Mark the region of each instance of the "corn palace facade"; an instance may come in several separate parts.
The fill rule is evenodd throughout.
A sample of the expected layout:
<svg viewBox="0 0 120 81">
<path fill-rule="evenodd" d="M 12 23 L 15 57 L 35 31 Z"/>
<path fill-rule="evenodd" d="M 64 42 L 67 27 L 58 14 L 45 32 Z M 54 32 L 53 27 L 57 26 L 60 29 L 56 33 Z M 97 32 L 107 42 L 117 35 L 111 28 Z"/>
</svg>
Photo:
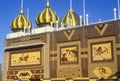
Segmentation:
<svg viewBox="0 0 120 81">
<path fill-rule="evenodd" d="M 54 13 L 50 7 L 50 5 L 49 1 L 47 1 L 45 9 L 36 17 L 36 20 L 37 28 L 33 29 L 30 20 L 27 19 L 24 14 L 23 9 L 20 10 L 20 14 L 11 22 L 11 28 L 13 32 L 13 33 L 7 35 L 7 39 L 5 41 L 4 50 L 3 81 L 49 81 L 68 81 L 66 80 L 75 81 L 83 81 L 110 80 L 116 81 L 119 79 L 120 63 L 120 34 L 119 36 L 120 30 L 120 20 L 114 20 L 87 25 L 83 25 L 83 24 L 80 17 L 71 9 L 65 15 L 59 23 L 59 17 Z"/>
</svg>

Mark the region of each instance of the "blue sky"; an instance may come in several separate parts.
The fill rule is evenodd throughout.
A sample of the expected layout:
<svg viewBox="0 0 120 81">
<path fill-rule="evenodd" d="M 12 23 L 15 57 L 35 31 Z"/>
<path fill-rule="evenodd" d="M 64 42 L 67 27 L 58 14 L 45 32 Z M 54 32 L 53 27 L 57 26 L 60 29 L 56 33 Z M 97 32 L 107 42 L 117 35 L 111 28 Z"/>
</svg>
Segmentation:
<svg viewBox="0 0 120 81">
<path fill-rule="evenodd" d="M 4 41 L 6 40 L 6 36 L 8 33 L 12 33 L 11 29 L 10 28 L 10 24 L 13 19 L 19 15 L 20 11 L 21 4 L 21 0 L 0 0 L 0 29 L 1 27 L 0 34 L 1 32 L 0 37 L 0 63 L 3 63 L 4 46 Z M 113 8 L 117 8 L 118 6 L 117 1 L 119 0 L 85 0 L 86 6 L 86 13 L 89 14 L 89 23 L 93 23 L 98 22 L 99 19 L 103 20 L 101 21 L 109 20 L 113 19 Z M 27 15 L 27 8 L 29 8 L 29 18 L 30 20 L 33 24 L 33 28 L 37 27 L 36 26 L 35 20 L 38 15 L 41 11 L 42 10 L 45 8 L 46 4 L 46 0 L 23 0 L 24 2 L 24 7 L 23 5 L 24 10 L 24 14 Z M 65 14 L 66 13 L 67 13 L 70 8 L 70 0 L 50 0 L 50 5 L 52 9 L 53 10 L 57 13 L 60 18 L 62 18 Z M 84 0 L 72 0 L 72 9 L 79 15 L 83 16 L 83 6 L 82 1 Z M 117 12 L 117 16 L 118 18 L 118 14 Z"/>
</svg>

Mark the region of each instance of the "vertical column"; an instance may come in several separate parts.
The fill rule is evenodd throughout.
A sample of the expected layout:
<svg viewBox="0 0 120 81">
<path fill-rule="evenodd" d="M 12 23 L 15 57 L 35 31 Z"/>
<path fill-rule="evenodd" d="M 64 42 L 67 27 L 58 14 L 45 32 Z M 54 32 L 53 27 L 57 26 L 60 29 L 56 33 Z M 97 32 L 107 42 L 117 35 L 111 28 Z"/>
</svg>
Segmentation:
<svg viewBox="0 0 120 81">
<path fill-rule="evenodd" d="M 82 72 L 82 77 L 88 77 L 88 59 L 86 58 L 81 58 L 81 62 Z"/>
<path fill-rule="evenodd" d="M 3 68 L 2 79 L 3 80 L 7 79 L 7 74 L 9 63 L 10 59 L 9 61 L 9 52 L 4 52 L 4 59 L 3 66 L 1 66 L 5 68 Z"/>
<path fill-rule="evenodd" d="M 49 56 L 50 57 L 49 53 L 50 43 L 49 39 L 50 41 L 50 34 L 48 32 L 47 37 L 47 42 L 44 46 L 44 78 L 50 78 L 50 61 L 49 58 L 50 60 Z"/>
</svg>

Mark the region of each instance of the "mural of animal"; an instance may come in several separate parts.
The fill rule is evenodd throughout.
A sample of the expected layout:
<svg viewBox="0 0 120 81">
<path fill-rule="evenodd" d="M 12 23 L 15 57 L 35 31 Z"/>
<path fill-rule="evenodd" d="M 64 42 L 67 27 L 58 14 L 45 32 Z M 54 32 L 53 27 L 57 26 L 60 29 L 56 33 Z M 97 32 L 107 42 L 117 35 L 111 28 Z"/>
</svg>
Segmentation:
<svg viewBox="0 0 120 81">
<path fill-rule="evenodd" d="M 26 61 L 27 63 L 29 56 L 30 55 L 24 55 L 24 52 L 20 58 L 19 56 L 19 61 L 21 62 L 22 61 Z"/>
</svg>

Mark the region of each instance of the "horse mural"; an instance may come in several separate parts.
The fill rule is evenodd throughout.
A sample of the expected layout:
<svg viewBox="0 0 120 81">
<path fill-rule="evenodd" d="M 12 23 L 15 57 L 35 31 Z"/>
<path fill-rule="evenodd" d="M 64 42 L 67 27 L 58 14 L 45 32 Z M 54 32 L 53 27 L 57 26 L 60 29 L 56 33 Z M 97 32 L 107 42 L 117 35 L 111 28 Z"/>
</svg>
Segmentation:
<svg viewBox="0 0 120 81">
<path fill-rule="evenodd" d="M 19 56 L 19 62 L 21 63 L 23 61 L 27 62 L 29 57 L 28 53 L 27 55 L 25 55 L 24 52 L 20 58 Z"/>
</svg>

